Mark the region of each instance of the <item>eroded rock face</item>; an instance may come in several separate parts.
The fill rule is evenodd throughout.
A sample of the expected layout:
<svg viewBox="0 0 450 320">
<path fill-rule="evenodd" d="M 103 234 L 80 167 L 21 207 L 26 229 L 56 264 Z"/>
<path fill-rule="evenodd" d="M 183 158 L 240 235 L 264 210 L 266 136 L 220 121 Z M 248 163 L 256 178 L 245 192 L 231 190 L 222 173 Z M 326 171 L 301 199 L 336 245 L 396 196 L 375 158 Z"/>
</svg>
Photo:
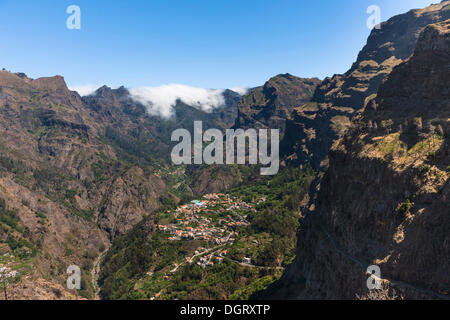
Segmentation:
<svg viewBox="0 0 450 320">
<path fill-rule="evenodd" d="M 350 124 L 350 120 L 356 112 L 352 108 L 338 107 L 328 104 L 311 102 L 295 109 L 291 119 L 286 122 L 286 134 L 281 146 L 282 157 L 289 162 L 301 165 L 310 165 L 317 171 L 323 170 L 328 165 L 327 156 L 332 144 L 343 135 Z"/>
<path fill-rule="evenodd" d="M 378 88 L 385 76 L 389 74 L 393 68 L 412 55 L 416 46 L 417 40 L 421 32 L 427 25 L 446 20 L 450 18 L 450 1 L 444 1 L 439 4 L 433 5 L 424 9 L 412 10 L 405 14 L 396 16 L 381 24 L 381 28 L 373 30 L 367 41 L 366 45 L 359 54 L 357 60 L 350 69 L 344 74 L 325 79 L 316 91 L 314 97 L 314 101 L 324 103 L 331 103 L 338 106 L 344 106 L 359 109 L 363 108 L 366 98 L 377 93 Z"/>
<path fill-rule="evenodd" d="M 448 297 L 450 285 L 450 234 L 449 204 L 450 126 L 450 72 L 450 20 L 426 27 L 419 39 L 414 55 L 409 59 L 395 68 L 382 84 L 376 98 L 370 100 L 365 111 L 355 119 L 349 131 L 331 150 L 329 168 L 324 177 L 315 207 L 301 222 L 296 261 L 289 268 L 280 283 L 272 288 L 273 297 L 343 299 L 438 299 Z M 379 265 L 383 279 L 382 290 L 370 292 L 365 284 L 368 278 L 365 272 L 368 265 Z"/>
<path fill-rule="evenodd" d="M 269 80 L 264 86 L 253 89 L 240 100 L 238 116 L 234 127 L 237 129 L 241 128 L 244 129 L 252 128 L 257 129 L 280 129 L 280 133 L 284 135 L 286 119 L 290 118 L 293 109 L 302 105 L 310 100 L 316 87 L 320 82 L 318 78 L 306 79 L 296 77 L 289 74 L 279 75 Z"/>
<path fill-rule="evenodd" d="M 67 289 L 63 286 L 59 284 L 42 279 L 33 280 L 27 279 L 23 279 L 20 283 L 8 288 L 7 292 L 7 296 L 8 300 L 59 300 L 64 301 L 73 300 L 77 300 L 84 299 L 77 295 Z M 0 295 L 0 301 L 5 299 L 4 295 Z"/>
<path fill-rule="evenodd" d="M 99 211 L 98 222 L 99 226 L 113 237 L 119 235 L 124 234 L 128 231 L 135 225 L 142 220 L 143 216 L 153 212 L 160 207 L 159 198 L 164 195 L 165 186 L 163 182 L 155 177 L 145 175 L 142 169 L 138 168 L 132 168 L 121 176 L 117 177 L 104 193 L 104 198 Z"/>
<path fill-rule="evenodd" d="M 287 160 L 300 165 L 310 162 L 315 170 L 322 171 L 326 169 L 328 151 L 337 140 L 343 136 L 353 118 L 366 106 L 367 102 L 375 96 L 384 78 L 391 73 L 393 69 L 413 54 L 420 33 L 427 25 L 450 18 L 450 1 L 444 1 L 439 4 L 430 6 L 424 9 L 412 10 L 408 13 L 396 16 L 381 25 L 381 29 L 374 29 L 367 41 L 366 45 L 359 54 L 358 58 L 349 71 L 342 75 L 336 75 L 331 78 L 327 78 L 318 86 L 310 103 L 294 109 L 292 117 L 286 121 L 286 138 L 282 147 L 282 152 Z"/>
<path fill-rule="evenodd" d="M 240 169 L 234 166 L 224 165 L 214 165 L 200 168 L 192 168 L 191 176 L 193 181 L 192 186 L 192 190 L 194 194 L 200 196 L 211 193 L 219 193 L 245 182 L 245 179 Z"/>
</svg>

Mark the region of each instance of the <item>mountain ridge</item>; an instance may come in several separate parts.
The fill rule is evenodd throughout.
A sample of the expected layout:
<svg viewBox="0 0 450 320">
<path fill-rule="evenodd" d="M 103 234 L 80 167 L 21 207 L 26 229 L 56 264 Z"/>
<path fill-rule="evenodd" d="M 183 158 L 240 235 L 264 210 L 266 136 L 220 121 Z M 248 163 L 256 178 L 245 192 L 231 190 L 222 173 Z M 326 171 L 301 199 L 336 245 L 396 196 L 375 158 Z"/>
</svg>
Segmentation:
<svg viewBox="0 0 450 320">
<path fill-rule="evenodd" d="M 421 34 L 413 56 L 398 66 L 393 71 L 382 83 L 376 97 L 372 98 L 363 112 L 355 118 L 348 132 L 330 150 L 330 165 L 321 183 L 321 187 L 314 208 L 301 220 L 302 230 L 299 235 L 296 261 L 287 269 L 282 279 L 266 292 L 257 297 L 313 299 L 448 299 L 449 280 L 447 271 L 449 267 L 448 228 L 449 170 L 450 156 L 449 152 L 450 78 L 447 70 L 450 66 L 450 20 L 426 26 Z M 372 291 L 366 288 L 367 276 L 365 268 L 369 265 L 379 265 L 383 279 L 380 290 Z"/>
</svg>

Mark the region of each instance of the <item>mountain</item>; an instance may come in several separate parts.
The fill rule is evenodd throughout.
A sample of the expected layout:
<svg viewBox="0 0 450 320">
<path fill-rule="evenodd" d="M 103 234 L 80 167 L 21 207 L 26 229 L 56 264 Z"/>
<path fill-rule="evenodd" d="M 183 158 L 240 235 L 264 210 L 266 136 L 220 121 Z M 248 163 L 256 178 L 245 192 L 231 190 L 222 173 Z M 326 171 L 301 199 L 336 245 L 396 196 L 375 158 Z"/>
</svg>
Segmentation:
<svg viewBox="0 0 450 320">
<path fill-rule="evenodd" d="M 294 108 L 302 105 L 310 100 L 320 80 L 316 78 L 308 79 L 301 78 L 288 74 L 283 74 L 272 78 L 268 81 L 263 86 L 252 89 L 248 94 L 242 97 L 238 107 L 238 116 L 234 127 L 245 129 L 251 128 L 260 129 L 280 129 L 280 133 L 283 135 L 285 131 L 285 122 L 291 115 Z"/>
<path fill-rule="evenodd" d="M 159 199 L 167 193 L 165 182 L 149 170 L 153 155 L 161 148 L 168 148 L 156 140 L 142 142 L 151 151 L 141 158 L 136 144 L 129 146 L 127 139 L 129 132 L 143 128 L 123 110 L 114 105 L 101 104 L 89 105 L 75 92 L 70 92 L 61 76 L 33 80 L 24 75 L 0 71 L 0 121 L 1 125 L 0 158 L 1 177 L 0 181 L 1 223 L 0 242 L 8 244 L 13 253 L 22 257 L 24 261 L 32 267 L 27 276 L 33 279 L 42 277 L 54 280 L 67 278 L 64 267 L 74 263 L 83 267 L 82 272 L 88 274 L 96 257 L 109 246 L 109 239 L 125 232 L 147 215 L 162 206 Z M 91 287 L 87 282 L 83 284 L 85 297 L 92 295 Z M 115 135 L 114 126 L 124 133 Z M 107 95 L 109 91 L 105 88 L 100 93 Z"/>
<path fill-rule="evenodd" d="M 327 156 L 330 149 L 334 142 L 344 134 L 350 124 L 355 112 L 354 108 L 334 106 L 330 104 L 323 104 L 315 102 L 310 102 L 294 109 L 290 119 L 286 120 L 286 133 L 280 145 L 281 157 L 288 163 L 295 165 L 310 165 L 317 171 L 322 171 L 326 168 L 328 163 Z"/>
<path fill-rule="evenodd" d="M 301 221 L 296 260 L 285 273 L 281 281 L 273 285 L 265 296 L 280 298 L 313 299 L 448 299 L 450 284 L 448 274 L 450 269 L 449 224 L 450 132 L 450 20 L 426 26 L 420 35 L 413 56 L 395 67 L 390 75 L 384 79 L 376 95 L 367 101 L 367 107 L 354 120 L 350 128 L 343 138 L 338 140 L 330 152 L 329 168 L 324 176 L 315 206 Z M 366 272 L 368 265 L 378 265 L 381 270 L 381 290 L 369 291 L 366 284 L 369 276 Z"/>
<path fill-rule="evenodd" d="M 364 47 L 359 54 L 356 61 L 348 71 L 344 74 L 325 79 L 315 92 L 313 101 L 320 103 L 330 103 L 335 106 L 344 106 L 359 109 L 363 108 L 366 98 L 373 94 L 376 94 L 383 78 L 391 72 L 393 68 L 401 63 L 412 55 L 418 38 L 424 28 L 430 24 L 450 19 L 449 1 L 443 1 L 439 4 L 432 5 L 423 9 L 412 10 L 407 13 L 395 16 L 382 24 L 380 29 L 373 29 Z"/>
<path fill-rule="evenodd" d="M 449 34 L 450 0 L 394 17 L 373 31 L 350 71 L 324 80 L 299 78 L 289 74 L 279 75 L 243 96 L 227 89 L 223 93 L 225 104 L 208 113 L 178 100 L 173 108 L 174 116 L 167 119 L 149 114 L 146 106 L 134 99 L 126 88 L 101 87 L 91 95 L 83 97 L 68 89 L 62 76 L 32 79 L 23 74 L 0 71 L 0 265 L 19 267 L 21 278 L 9 288 L 9 293 L 21 298 L 69 299 L 98 297 L 94 280 L 98 275 L 107 292 L 118 291 L 120 297 L 127 297 L 134 284 L 127 275 L 140 277 L 161 262 L 166 268 L 195 249 L 190 243 L 169 243 L 157 230 L 158 218 L 168 210 L 205 194 L 232 189 L 235 203 L 241 195 L 258 209 L 244 219 L 248 229 L 239 229 L 241 243 L 232 248 L 234 260 L 244 258 L 249 247 L 260 266 L 249 271 L 241 264 L 226 260 L 233 279 L 216 267 L 222 278 L 212 277 L 208 283 L 221 286 L 217 291 L 196 287 L 198 297 L 242 297 L 272 281 L 278 276 L 265 268 L 279 271 L 292 262 L 296 240 L 297 221 L 300 216 L 296 257 L 281 279 L 254 298 L 392 299 L 448 298 L 449 242 L 448 230 L 450 105 L 449 78 L 450 61 Z M 191 130 L 195 120 L 202 120 L 205 128 L 279 128 L 282 134 L 281 153 L 284 166 L 277 177 L 263 179 L 251 168 L 244 166 L 171 166 L 171 131 L 180 128 Z M 67 265 L 81 266 L 82 290 L 75 295 L 64 288 Z M 381 267 L 382 290 L 368 292 L 366 271 L 369 264 Z M 229 200 L 217 207 L 214 220 L 226 219 Z M 190 285 L 203 276 L 202 271 L 193 278 L 188 274 L 177 275 Z M 186 297 L 186 286 L 176 287 L 176 296 Z"/>
<path fill-rule="evenodd" d="M 112 89 L 106 86 L 102 86 L 91 95 L 82 98 L 84 102 L 102 116 L 100 120 L 105 121 L 111 124 L 115 123 L 119 124 L 123 120 L 129 119 L 141 118 L 145 127 L 152 138 L 158 138 L 152 142 L 167 145 L 173 130 L 181 128 L 189 129 L 192 133 L 194 121 L 202 121 L 204 128 L 217 128 L 222 130 L 231 127 L 234 123 L 236 119 L 238 111 L 237 107 L 241 97 L 241 95 L 229 89 L 223 91 L 224 104 L 207 112 L 187 104 L 178 99 L 173 107 L 174 111 L 174 115 L 169 118 L 163 118 L 159 116 L 149 114 L 145 105 L 136 101 L 127 89 L 123 87 L 116 89 Z M 118 112 L 123 115 L 118 118 L 113 116 L 118 116 Z M 162 152 L 162 148 L 157 151 Z"/>
<path fill-rule="evenodd" d="M 171 149 L 175 144 L 170 141 L 171 135 L 174 130 L 181 128 L 187 129 L 193 134 L 194 121 L 202 121 L 203 130 L 215 128 L 223 131 L 232 127 L 236 120 L 241 95 L 229 89 L 223 91 L 224 104 L 208 112 L 202 111 L 179 100 L 173 105 L 174 115 L 168 119 L 148 114 L 144 105 L 137 103 L 126 88 L 112 89 L 105 86 L 97 90 L 92 96 L 83 97 L 84 102 L 98 113 L 105 115 L 97 120 L 108 124 L 105 139 L 119 150 L 120 154 L 124 156 L 128 161 L 151 164 L 157 163 L 170 172 L 171 161 L 169 157 Z M 171 173 L 168 180 L 181 179 L 186 180 L 180 185 L 178 180 L 173 184 L 178 187 L 171 191 L 179 197 L 205 194 L 207 192 L 219 192 L 227 189 L 242 181 L 242 175 L 241 170 L 227 166 L 187 166 L 180 175 Z M 138 157 L 130 158 L 130 154 L 137 154 Z M 126 132 L 122 128 L 129 128 Z"/>
<path fill-rule="evenodd" d="M 282 154 L 290 162 L 303 165 L 310 163 L 314 169 L 322 171 L 326 169 L 328 151 L 332 146 L 345 132 L 351 121 L 365 105 L 367 100 L 377 93 L 380 83 L 394 68 L 412 55 L 418 38 L 421 32 L 427 25 L 445 20 L 450 18 L 450 1 L 444 1 L 439 4 L 430 6 L 424 9 L 412 10 L 405 14 L 398 15 L 381 24 L 381 28 L 372 31 L 364 47 L 359 54 L 357 60 L 344 75 L 335 75 L 322 81 L 315 91 L 311 102 L 294 109 L 291 117 L 286 122 L 286 138 L 281 147 Z"/>
<path fill-rule="evenodd" d="M 94 296 L 90 273 L 99 254 L 108 248 L 112 239 L 126 233 L 146 216 L 150 216 L 163 206 L 177 202 L 183 196 L 192 196 L 190 170 L 173 171 L 170 165 L 171 132 L 180 127 L 192 125 L 194 120 L 204 120 L 205 126 L 223 128 L 234 123 L 239 95 L 231 91 L 224 92 L 226 104 L 210 113 L 203 112 L 179 102 L 176 107 L 176 117 L 167 120 L 148 114 L 145 106 L 131 99 L 128 90 L 123 87 L 114 90 L 106 86 L 99 88 L 92 96 L 80 97 L 78 93 L 70 91 L 61 76 L 32 79 L 21 73 L 16 74 L 3 70 L 0 77 L 0 254 L 19 256 L 22 263 L 30 268 L 24 271 L 28 283 L 37 283 L 34 292 L 22 287 L 15 288 L 16 295 L 31 296 L 40 290 L 51 296 L 53 288 L 65 297 L 66 292 L 57 289 L 56 283 L 63 283 L 67 277 L 65 268 L 72 264 L 82 266 L 83 282 L 82 296 L 89 298 Z M 8 257 L 0 263 L 12 263 Z M 206 174 L 204 179 L 214 180 Z M 51 284 L 42 279 L 52 279 Z"/>
</svg>

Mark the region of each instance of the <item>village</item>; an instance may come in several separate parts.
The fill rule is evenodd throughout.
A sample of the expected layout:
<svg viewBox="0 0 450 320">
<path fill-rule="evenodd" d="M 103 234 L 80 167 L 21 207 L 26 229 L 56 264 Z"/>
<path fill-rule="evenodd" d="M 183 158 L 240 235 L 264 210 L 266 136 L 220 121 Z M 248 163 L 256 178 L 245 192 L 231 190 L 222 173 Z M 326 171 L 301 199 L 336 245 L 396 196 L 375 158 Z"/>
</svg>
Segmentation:
<svg viewBox="0 0 450 320">
<path fill-rule="evenodd" d="M 227 245 L 231 245 L 239 234 L 238 228 L 248 226 L 249 222 L 245 213 L 257 211 L 253 205 L 227 195 L 218 193 L 214 193 L 205 195 L 202 200 L 194 200 L 190 203 L 178 207 L 174 210 L 169 212 L 173 219 L 173 223 L 158 225 L 159 230 L 166 232 L 170 234 L 169 240 L 173 241 L 188 240 L 201 240 L 207 242 L 214 247 L 208 249 L 200 246 L 195 252 L 194 256 L 188 258 L 182 263 L 194 263 L 195 258 L 199 258 L 197 264 L 202 267 L 212 267 L 216 263 L 221 263 L 227 254 L 227 250 L 222 249 Z M 175 272 L 180 265 L 175 264 L 175 268 L 171 272 Z M 250 263 L 250 259 L 246 258 L 244 263 Z M 265 201 L 264 197 L 258 201 Z"/>
</svg>

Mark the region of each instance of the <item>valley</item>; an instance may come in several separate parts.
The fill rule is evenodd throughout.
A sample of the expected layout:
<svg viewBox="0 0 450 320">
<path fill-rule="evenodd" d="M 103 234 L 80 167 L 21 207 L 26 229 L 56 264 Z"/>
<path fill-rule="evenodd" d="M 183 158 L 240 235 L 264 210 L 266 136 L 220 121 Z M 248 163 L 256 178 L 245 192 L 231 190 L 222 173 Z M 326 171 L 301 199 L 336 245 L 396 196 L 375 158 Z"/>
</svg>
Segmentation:
<svg viewBox="0 0 450 320">
<path fill-rule="evenodd" d="M 85 97 L 69 89 L 62 75 L 34 79 L 21 72 L 0 71 L 0 299 L 87 300 L 227 300 L 270 299 L 381 300 L 448 299 L 450 290 L 449 186 L 450 170 L 450 1 L 445 1 L 392 17 L 373 30 L 349 71 L 323 79 L 298 77 L 286 72 L 272 77 L 263 85 L 245 90 L 216 90 L 212 108 L 204 110 L 200 101 L 190 96 L 191 105 L 179 98 L 166 111 L 168 117 L 155 113 L 154 105 L 137 98 L 133 89 L 103 86 Z M 262 175 L 264 168 L 249 159 L 265 156 L 261 150 L 235 152 L 243 161 L 232 163 L 195 161 L 211 143 L 198 136 L 199 121 L 201 132 L 216 129 L 218 146 L 226 145 L 224 133 L 229 129 L 279 130 L 279 165 L 275 175 Z M 174 163 L 170 153 L 178 146 L 171 134 L 178 130 L 203 142 L 203 149 L 192 152 L 190 142 L 184 150 L 185 162 Z M 71 265 L 79 266 L 81 273 L 81 290 L 67 290 L 67 267 Z M 381 269 L 381 288 L 374 291 L 367 286 L 369 265 Z M 223 160 L 219 147 L 213 154 Z"/>
<path fill-rule="evenodd" d="M 281 276 L 281 271 L 292 261 L 295 248 L 301 201 L 307 195 L 314 173 L 311 169 L 287 168 L 273 179 L 260 178 L 252 184 L 231 189 L 229 194 L 208 194 L 201 198 L 160 213 L 158 217 L 156 226 L 149 229 L 145 221 L 124 238 L 117 241 L 105 257 L 100 278 L 103 299 L 246 299 L 254 292 L 263 289 Z"/>
</svg>

